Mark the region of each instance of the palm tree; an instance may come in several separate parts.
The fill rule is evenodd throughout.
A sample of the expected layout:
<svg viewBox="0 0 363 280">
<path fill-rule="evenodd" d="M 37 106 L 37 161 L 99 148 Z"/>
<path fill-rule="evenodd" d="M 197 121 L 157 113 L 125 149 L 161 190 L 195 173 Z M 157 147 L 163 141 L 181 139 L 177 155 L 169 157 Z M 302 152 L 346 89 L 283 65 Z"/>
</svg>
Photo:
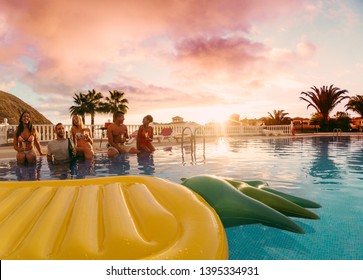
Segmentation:
<svg viewBox="0 0 363 280">
<path fill-rule="evenodd" d="M 105 97 L 106 102 L 104 102 L 100 103 L 101 111 L 107 113 L 114 113 L 118 111 L 122 111 L 125 114 L 127 112 L 128 106 L 125 104 L 128 104 L 128 100 L 124 97 L 125 93 L 117 90 L 112 90 L 114 91 L 109 91 L 110 95 L 110 97 Z"/>
<path fill-rule="evenodd" d="M 85 97 L 86 98 L 86 102 L 87 109 L 86 113 L 90 114 L 91 116 L 91 124 L 93 130 L 94 123 L 94 119 L 96 112 L 101 112 L 100 104 L 103 97 L 102 93 L 100 92 L 96 92 L 95 89 L 91 89 L 93 90 L 89 90 Z"/>
<path fill-rule="evenodd" d="M 321 125 L 323 126 L 327 125 L 329 119 L 329 115 L 334 108 L 343 100 L 350 97 L 348 96 L 342 96 L 349 92 L 346 90 L 342 90 L 338 88 L 333 85 L 328 86 L 324 86 L 319 89 L 314 86 L 310 88 L 314 91 L 301 92 L 301 95 L 305 95 L 307 97 L 300 97 L 301 100 L 308 102 L 307 108 L 311 107 L 315 108 L 320 117 L 321 121 Z"/>
<path fill-rule="evenodd" d="M 69 107 L 69 110 L 71 114 L 71 116 L 77 115 L 81 116 L 83 123 L 85 123 L 85 115 L 88 111 L 88 110 L 86 102 L 86 95 L 80 92 L 79 94 L 75 93 L 73 98 L 74 102 L 77 105 Z"/>
<path fill-rule="evenodd" d="M 357 113 L 362 117 L 363 117 L 363 96 L 361 95 L 356 95 L 358 96 L 351 97 L 347 104 L 345 105 L 346 109 L 346 110 L 350 110 Z"/>
<path fill-rule="evenodd" d="M 292 120 L 288 117 L 286 117 L 289 113 L 284 112 L 284 110 L 273 110 L 273 112 L 272 113 L 268 112 L 269 116 L 270 117 L 266 118 L 266 123 L 273 124 L 281 124 L 290 123 L 291 121 Z"/>
</svg>

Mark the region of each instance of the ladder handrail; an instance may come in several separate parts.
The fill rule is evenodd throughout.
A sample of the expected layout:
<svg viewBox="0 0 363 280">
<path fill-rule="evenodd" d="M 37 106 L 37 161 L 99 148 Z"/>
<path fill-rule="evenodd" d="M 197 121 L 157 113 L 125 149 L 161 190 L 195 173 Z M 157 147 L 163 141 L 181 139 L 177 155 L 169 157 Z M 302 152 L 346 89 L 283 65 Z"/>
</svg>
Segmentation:
<svg viewBox="0 0 363 280">
<path fill-rule="evenodd" d="M 336 133 L 336 136 L 341 136 L 342 130 L 339 128 L 334 128 L 333 131 L 333 137 Z"/>
<path fill-rule="evenodd" d="M 203 156 L 205 160 L 205 131 L 203 126 L 199 126 L 194 128 L 194 132 L 191 127 L 187 126 L 185 127 L 184 127 L 182 131 L 181 142 L 182 160 L 184 164 L 184 139 L 185 131 L 188 130 L 190 131 L 190 135 L 191 153 L 191 159 L 192 163 L 196 161 L 196 134 L 198 130 L 202 130 L 201 131 L 203 135 Z"/>
</svg>

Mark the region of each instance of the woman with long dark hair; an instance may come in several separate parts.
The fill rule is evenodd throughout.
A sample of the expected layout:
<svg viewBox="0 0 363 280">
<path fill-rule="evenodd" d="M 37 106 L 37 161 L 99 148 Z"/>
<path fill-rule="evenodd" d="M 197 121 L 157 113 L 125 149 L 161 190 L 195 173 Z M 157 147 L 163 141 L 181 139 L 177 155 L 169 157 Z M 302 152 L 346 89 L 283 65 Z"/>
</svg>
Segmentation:
<svg viewBox="0 0 363 280">
<path fill-rule="evenodd" d="M 42 151 L 38 138 L 38 134 L 37 130 L 33 126 L 30 119 L 30 114 L 27 110 L 21 114 L 19 120 L 19 124 L 17 128 L 15 133 L 13 142 L 14 148 L 17 152 L 16 157 L 18 164 L 34 164 L 36 161 L 36 155 L 34 147 L 39 151 L 39 155 L 46 155 Z"/>
</svg>

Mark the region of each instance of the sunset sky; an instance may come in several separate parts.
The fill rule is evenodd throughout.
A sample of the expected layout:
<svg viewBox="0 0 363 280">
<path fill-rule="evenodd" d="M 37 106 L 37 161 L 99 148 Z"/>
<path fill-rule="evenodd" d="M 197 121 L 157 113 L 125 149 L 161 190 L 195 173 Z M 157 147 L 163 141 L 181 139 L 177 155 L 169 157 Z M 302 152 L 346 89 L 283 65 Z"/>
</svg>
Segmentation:
<svg viewBox="0 0 363 280">
<path fill-rule="evenodd" d="M 125 96 L 129 101 L 129 110 L 126 116 L 125 124 L 139 124 L 145 114 L 151 114 L 156 122 L 169 122 L 173 116 L 181 116 L 187 121 L 205 122 L 224 119 L 234 113 L 239 114 L 241 119 L 264 117 L 274 110 L 284 110 L 291 117 L 309 117 L 315 112 L 312 108 L 306 109 L 307 103 L 299 99 L 301 91 L 309 91 L 311 86 L 331 85 L 348 90 L 350 96 L 363 95 L 363 0 L 275 0 L 271 1 L 259 0 L 109 0 L 97 1 L 87 0 L 67 1 L 31 0 L 0 0 L 0 89 L 16 96 L 33 106 L 54 123 L 59 122 L 70 123 L 69 107 L 73 105 L 73 94 L 94 89 L 108 96 L 108 90 L 116 89 L 125 92 Z M 98 116 L 95 123 L 101 123 L 111 116 Z M 333 112 L 344 110 L 346 101 Z"/>
</svg>

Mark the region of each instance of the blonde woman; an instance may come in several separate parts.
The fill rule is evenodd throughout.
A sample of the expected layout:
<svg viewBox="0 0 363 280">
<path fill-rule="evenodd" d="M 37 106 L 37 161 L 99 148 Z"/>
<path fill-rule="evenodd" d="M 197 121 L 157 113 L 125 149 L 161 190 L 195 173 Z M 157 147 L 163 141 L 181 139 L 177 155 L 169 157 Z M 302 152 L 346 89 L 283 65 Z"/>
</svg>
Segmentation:
<svg viewBox="0 0 363 280">
<path fill-rule="evenodd" d="M 94 155 L 93 146 L 93 141 L 90 129 L 89 128 L 85 128 L 83 123 L 81 117 L 77 115 L 75 115 L 72 119 L 72 127 L 71 129 L 72 139 L 76 148 L 76 155 L 84 157 L 86 159 L 92 159 Z"/>
<path fill-rule="evenodd" d="M 33 126 L 31 122 L 30 114 L 27 110 L 20 115 L 19 124 L 16 130 L 13 141 L 14 148 L 17 152 L 16 158 L 18 163 L 23 165 L 27 163 L 28 164 L 36 164 L 36 155 L 34 147 L 38 150 L 40 156 L 45 155 L 42 151 L 38 138 L 38 134 L 37 130 Z"/>
</svg>

